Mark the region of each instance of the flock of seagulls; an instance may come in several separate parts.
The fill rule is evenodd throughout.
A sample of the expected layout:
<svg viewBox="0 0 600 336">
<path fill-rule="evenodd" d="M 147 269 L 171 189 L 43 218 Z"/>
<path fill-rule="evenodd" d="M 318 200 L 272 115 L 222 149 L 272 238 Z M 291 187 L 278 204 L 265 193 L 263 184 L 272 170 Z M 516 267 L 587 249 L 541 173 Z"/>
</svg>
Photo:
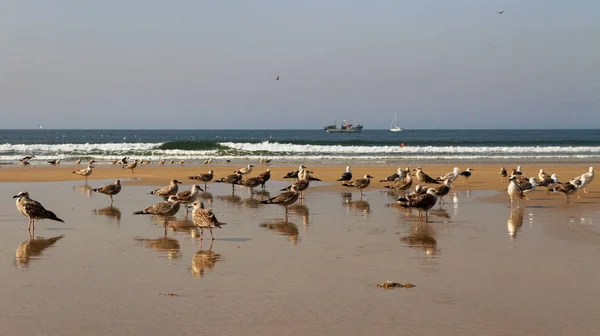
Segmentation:
<svg viewBox="0 0 600 336">
<path fill-rule="evenodd" d="M 201 236 L 203 229 L 208 229 L 213 240 L 213 228 L 221 228 L 225 223 L 220 222 L 210 208 L 206 209 L 198 197 L 207 187 L 208 182 L 232 184 L 232 195 L 236 185 L 246 186 L 253 195 L 257 187 L 265 188 L 265 183 L 271 179 L 270 168 L 254 177 L 249 177 L 254 167 L 251 163 L 228 175 L 215 180 L 213 170 L 209 170 L 206 174 L 188 176 L 188 179 L 204 182 L 204 189 L 197 184 L 193 185 L 191 189 L 179 192 L 179 186 L 183 183 L 174 178 L 167 186 L 150 191 L 149 194 L 160 197 L 162 201 L 133 213 L 135 215 L 151 215 L 170 217 L 176 214 L 183 205 L 186 214 L 191 207 L 193 223 L 200 229 Z M 466 184 L 474 171 L 471 167 L 461 172 L 457 166 L 450 172 L 435 178 L 425 173 L 422 167 L 416 167 L 412 171 L 408 168 L 401 168 L 379 182 L 391 183 L 383 187 L 400 194 L 397 203 L 402 207 L 418 210 L 419 220 L 423 220 L 423 211 L 427 222 L 429 210 L 439 203 L 440 207 L 445 204 L 444 197 L 450 193 L 453 184 L 462 175 Z M 519 207 L 521 198 L 529 199 L 529 194 L 539 187 L 546 188 L 547 193 L 561 193 L 565 195 L 569 204 L 571 195 L 575 193 L 580 198 L 579 191 L 587 192 L 586 188 L 594 179 L 594 168 L 590 166 L 588 171 L 564 183 L 560 182 L 557 174 L 547 174 L 542 168 L 536 176 L 527 177 L 519 165 L 509 176 L 505 166 L 501 168 L 499 174 L 503 183 L 507 177 L 509 182 L 506 190 L 510 198 L 511 207 Z M 278 195 L 259 202 L 263 204 L 277 204 L 285 207 L 286 222 L 288 217 L 288 207 L 298 201 L 303 199 L 302 192 L 308 189 L 311 181 L 319 181 L 306 166 L 300 165 L 297 170 L 287 173 L 283 178 L 292 178 L 295 182 L 282 190 Z M 35 221 L 43 219 L 65 222 L 54 213 L 44 208 L 42 204 L 30 198 L 28 191 L 23 191 L 14 196 L 18 211 L 29 220 L 28 231 L 35 230 Z M 359 189 L 361 202 L 363 197 L 363 192 L 371 183 L 372 175 L 366 174 L 361 178 L 353 179 L 351 167 L 347 166 L 345 170 L 337 180 L 342 182 L 341 186 Z M 113 197 L 120 193 L 123 188 L 119 179 L 115 183 L 90 190 L 109 196 L 111 207 L 114 201 Z M 91 160 L 86 168 L 73 171 L 73 174 L 85 177 L 86 183 L 94 168 Z M 134 160 L 123 167 L 133 171 L 139 160 Z M 21 161 L 27 161 L 32 157 L 26 157 Z"/>
<path fill-rule="evenodd" d="M 557 174 L 549 175 L 541 168 L 536 177 L 527 177 L 521 169 L 521 165 L 515 169 L 513 169 L 509 177 L 507 171 L 504 166 L 500 170 L 501 181 L 504 181 L 508 177 L 509 184 L 507 188 L 507 192 L 510 198 L 511 207 L 515 206 L 519 208 L 521 199 L 530 199 L 528 194 L 534 191 L 539 187 L 546 188 L 548 194 L 553 193 L 564 194 L 566 197 L 566 202 L 570 204 L 570 196 L 577 193 L 577 198 L 581 198 L 579 191 L 583 189 L 583 193 L 588 193 L 586 188 L 595 178 L 594 167 L 589 167 L 589 171 L 571 179 L 565 183 L 560 182 Z"/>
<path fill-rule="evenodd" d="M 130 156 L 126 156 L 120 159 L 115 159 L 109 160 L 109 163 L 115 165 L 119 165 L 125 168 L 133 170 L 138 165 L 148 165 L 153 163 L 153 160 L 151 158 L 145 159 L 136 159 L 133 161 L 129 162 Z M 186 160 L 182 159 L 178 161 L 174 159 L 167 160 L 165 159 L 160 159 L 156 162 L 160 165 L 164 165 L 168 162 L 172 165 L 176 164 L 183 165 L 185 164 Z M 31 160 L 36 159 L 35 155 L 28 155 L 20 158 L 18 163 L 24 165 L 31 165 Z M 49 160 L 48 159 L 47 163 L 55 166 L 60 165 L 63 160 L 60 158 Z M 262 158 L 258 160 L 260 164 L 267 165 L 271 163 L 273 159 Z M 213 163 L 213 158 L 208 158 L 203 161 L 204 165 L 209 165 Z M 78 165 L 82 163 L 82 159 L 80 158 L 74 161 L 75 164 Z M 91 165 L 98 162 L 95 160 L 88 160 L 88 164 Z M 223 162 L 225 163 L 229 163 L 232 161 L 229 159 L 224 159 Z"/>
</svg>

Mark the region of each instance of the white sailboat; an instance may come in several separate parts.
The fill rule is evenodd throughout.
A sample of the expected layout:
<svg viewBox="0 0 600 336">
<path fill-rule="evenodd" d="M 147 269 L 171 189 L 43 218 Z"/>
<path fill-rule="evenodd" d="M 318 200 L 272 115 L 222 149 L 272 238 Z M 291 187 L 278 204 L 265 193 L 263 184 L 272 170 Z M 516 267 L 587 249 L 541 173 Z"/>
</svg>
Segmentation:
<svg viewBox="0 0 600 336">
<path fill-rule="evenodd" d="M 398 127 L 397 124 L 397 112 L 395 112 L 394 117 L 391 124 L 390 129 L 391 132 L 402 132 L 404 129 L 402 127 Z"/>
</svg>

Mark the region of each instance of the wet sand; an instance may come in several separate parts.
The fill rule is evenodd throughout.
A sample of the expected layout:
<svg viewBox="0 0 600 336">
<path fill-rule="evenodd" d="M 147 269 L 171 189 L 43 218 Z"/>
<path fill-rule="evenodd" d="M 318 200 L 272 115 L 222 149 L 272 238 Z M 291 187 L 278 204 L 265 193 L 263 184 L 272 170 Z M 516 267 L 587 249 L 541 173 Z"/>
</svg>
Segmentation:
<svg viewBox="0 0 600 336">
<path fill-rule="evenodd" d="M 111 209 L 107 196 L 90 193 L 89 186 L 102 186 L 111 180 L 75 181 L 2 184 L 0 212 L 0 289 L 1 302 L 0 331 L 2 335 L 104 335 L 145 334 L 192 335 L 202 334 L 233 335 L 362 335 L 366 334 L 465 335 L 591 335 L 600 332 L 600 321 L 595 310 L 600 289 L 600 267 L 595 260 L 600 248 L 598 193 L 596 181 L 584 197 L 566 205 L 563 197 L 536 191 L 520 210 L 511 210 L 495 167 L 488 172 L 497 181 L 480 190 L 476 182 L 489 184 L 476 174 L 468 185 L 458 183 L 443 209 L 430 212 L 430 224 L 417 223 L 415 211 L 411 214 L 393 204 L 396 198 L 375 187 L 368 189 L 362 202 L 357 191 L 315 182 L 303 203 L 291 207 L 289 220 L 284 222 L 282 206 L 256 204 L 263 195 L 251 196 L 245 188 L 237 187 L 233 196 L 229 185 L 211 184 L 203 200 L 227 226 L 214 230 L 216 238 L 212 245 L 207 231 L 202 245 L 182 210 L 170 224 L 165 238 L 164 219 L 131 215 L 160 199 L 147 193 L 161 184 L 133 185 L 129 180 Z M 28 240 L 27 220 L 18 213 L 10 196 L 27 189 L 33 197 L 67 221 L 63 223 L 39 221 L 34 241 Z M 415 284 L 416 288 L 385 290 L 374 286 L 387 280 Z M 586 171 L 586 166 L 544 168 L 571 177 Z M 341 171 L 337 166 L 328 176 L 315 166 L 315 176 L 336 179 Z M 266 189 L 274 196 L 287 182 L 273 181 Z M 205 167 L 163 167 L 167 170 L 181 168 L 181 177 Z M 427 167 L 431 174 L 449 171 L 448 167 Z M 389 167 L 365 167 L 390 172 Z"/>
</svg>

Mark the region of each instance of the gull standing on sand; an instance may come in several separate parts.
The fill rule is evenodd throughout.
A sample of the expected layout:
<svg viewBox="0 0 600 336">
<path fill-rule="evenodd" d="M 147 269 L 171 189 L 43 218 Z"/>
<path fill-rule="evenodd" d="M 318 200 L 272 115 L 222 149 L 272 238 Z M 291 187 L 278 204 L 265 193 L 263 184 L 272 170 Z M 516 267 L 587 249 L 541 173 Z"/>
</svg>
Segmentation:
<svg viewBox="0 0 600 336">
<path fill-rule="evenodd" d="M 553 188 L 553 192 L 558 192 L 563 193 L 566 197 L 567 204 L 568 203 L 570 203 L 570 195 L 575 192 L 577 191 L 579 182 L 580 184 L 580 180 L 572 180 L 567 183 L 559 183 Z"/>
<path fill-rule="evenodd" d="M 406 177 L 402 178 L 404 179 L 399 179 L 394 182 L 394 184 L 387 186 L 384 187 L 390 189 L 391 189 L 399 191 L 404 195 L 406 190 L 410 189 L 413 183 L 412 174 L 408 173 L 407 172 Z"/>
<path fill-rule="evenodd" d="M 112 184 L 106 185 L 100 188 L 92 189 L 93 192 L 97 192 L 103 194 L 108 195 L 110 199 L 110 204 L 112 207 L 113 201 L 113 196 L 118 194 L 121 190 L 122 189 L 121 185 L 120 180 L 116 180 L 114 184 Z"/>
<path fill-rule="evenodd" d="M 28 231 L 35 230 L 35 220 L 48 219 L 64 223 L 64 220 L 58 218 L 54 212 L 47 210 L 38 202 L 29 198 L 29 192 L 23 191 L 12 197 L 17 198 L 16 202 L 16 206 L 19 212 L 24 216 L 29 218 Z"/>
<path fill-rule="evenodd" d="M 506 171 L 505 167 L 501 167 L 499 174 L 501 178 L 501 183 L 506 182 L 506 179 L 508 175 L 507 170 Z"/>
<path fill-rule="evenodd" d="M 207 174 L 203 174 L 195 176 L 190 176 L 187 178 L 194 180 L 198 180 L 203 181 L 205 185 L 205 189 L 207 189 L 207 182 L 213 181 L 212 180 L 214 176 L 214 172 L 213 170 L 209 170 Z"/>
<path fill-rule="evenodd" d="M 397 172 L 383 179 L 378 182 L 393 182 L 397 180 L 397 179 L 401 179 L 405 176 L 403 176 L 404 172 L 402 168 L 398 167 Z"/>
<path fill-rule="evenodd" d="M 341 181 L 343 186 L 343 184 L 352 180 L 352 174 L 350 166 L 347 166 L 345 171 L 340 177 L 337 181 Z"/>
<path fill-rule="evenodd" d="M 50 160 L 46 162 L 50 164 L 52 165 L 56 165 L 60 164 L 61 160 L 62 159 L 53 159 L 55 160 Z"/>
<path fill-rule="evenodd" d="M 417 180 L 423 183 L 430 184 L 441 184 L 436 180 L 432 178 L 432 177 L 425 173 L 421 167 L 417 167 L 413 170 L 417 172 L 416 173 Z"/>
<path fill-rule="evenodd" d="M 138 160 L 136 158 L 134 161 L 130 163 L 123 167 L 125 169 L 130 169 L 133 175 L 134 172 L 135 167 L 136 168 L 138 164 Z"/>
<path fill-rule="evenodd" d="M 469 179 L 472 175 L 472 171 L 474 171 L 474 169 L 472 168 L 468 168 L 464 171 L 459 173 L 459 175 L 463 176 L 465 178 L 465 182 L 463 183 L 468 183 Z"/>
<path fill-rule="evenodd" d="M 86 168 L 78 170 L 72 172 L 72 174 L 76 174 L 82 176 L 86 177 L 85 178 L 86 184 L 88 180 L 88 177 L 92 174 L 92 170 L 93 166 L 92 165 L 88 165 Z"/>
<path fill-rule="evenodd" d="M 212 231 L 212 228 L 216 227 L 221 228 L 221 225 L 225 225 L 226 223 L 219 222 L 218 220 L 212 211 L 212 209 L 205 209 L 202 201 L 195 201 L 193 205 L 192 219 L 194 224 L 199 228 L 200 234 L 200 239 L 202 241 L 203 229 L 208 229 L 211 235 L 211 239 L 214 240 L 215 239 Z"/>
<path fill-rule="evenodd" d="M 227 183 L 232 185 L 232 194 L 234 193 L 235 189 L 235 185 L 241 180 L 243 175 L 237 171 L 236 171 L 232 174 L 215 181 L 215 182 L 220 183 Z"/>
<path fill-rule="evenodd" d="M 299 178 L 297 182 L 296 182 L 292 185 L 280 190 L 281 191 L 291 190 L 293 185 L 295 185 L 300 194 L 299 197 L 301 200 L 303 197 L 302 193 L 305 189 L 306 191 L 310 185 L 310 178 L 309 178 L 311 171 L 306 170 L 308 169 L 302 169 L 298 175 Z"/>
<path fill-rule="evenodd" d="M 549 177 L 548 176 L 544 171 L 541 167 L 538 173 L 538 177 L 539 181 L 542 181 Z"/>
<path fill-rule="evenodd" d="M 519 188 L 520 188 L 525 199 L 530 200 L 529 196 L 528 198 L 528 193 L 534 191 L 535 191 L 537 185 L 535 177 L 531 177 L 528 182 L 521 183 L 519 184 Z"/>
<path fill-rule="evenodd" d="M 286 191 L 274 197 L 261 201 L 262 204 L 277 204 L 285 206 L 285 216 L 287 222 L 288 216 L 288 206 L 296 202 L 299 197 L 298 188 L 296 185 L 292 185 L 290 191 Z"/>
<path fill-rule="evenodd" d="M 417 208 L 419 215 L 419 221 L 422 221 L 422 213 L 424 210 L 426 215 L 425 222 L 429 221 L 428 220 L 428 212 L 435 204 L 437 200 L 436 190 L 430 187 L 425 194 L 416 194 L 415 196 L 406 198 L 400 198 L 397 200 L 400 206 L 407 208 Z"/>
<path fill-rule="evenodd" d="M 452 180 L 448 179 L 444 181 L 444 184 L 435 187 L 434 189 L 436 192 L 436 197 L 437 195 L 440 199 L 440 207 L 444 204 L 446 203 L 443 198 L 445 196 L 450 192 L 452 185 Z"/>
<path fill-rule="evenodd" d="M 74 164 L 79 165 L 81 162 L 81 158 L 80 158 L 74 162 L 76 163 Z"/>
<path fill-rule="evenodd" d="M 509 184 L 507 188 L 507 192 L 510 197 L 511 201 L 511 206 L 512 208 L 516 202 L 518 208 L 520 205 L 520 201 L 523 197 L 523 193 L 519 186 L 517 176 L 513 175 L 509 178 Z"/>
<path fill-rule="evenodd" d="M 265 183 L 270 180 L 271 175 L 270 170 L 271 169 L 267 169 L 266 171 L 260 174 L 259 175 L 258 177 L 262 180 L 261 187 L 263 189 L 265 189 Z"/>
<path fill-rule="evenodd" d="M 180 204 L 176 195 L 170 195 L 167 201 L 160 202 L 147 208 L 143 210 L 134 212 L 133 215 L 145 215 L 149 214 L 154 215 L 168 217 L 174 216 L 178 212 L 180 208 Z"/>
<path fill-rule="evenodd" d="M 287 179 L 288 178 L 298 179 L 298 175 L 300 171 L 306 168 L 304 165 L 300 165 L 298 169 L 298 170 L 290 172 L 287 173 L 283 178 Z"/>
<path fill-rule="evenodd" d="M 590 184 L 594 179 L 594 175 L 595 175 L 594 171 L 594 167 L 589 167 L 589 171 L 588 172 L 583 174 L 576 178 L 576 179 L 583 180 L 581 181 L 585 180 L 585 184 L 584 182 L 580 187 L 581 188 L 583 188 L 583 192 L 586 193 L 588 193 L 587 189 L 586 191 L 586 186 Z"/>
<path fill-rule="evenodd" d="M 238 181 L 238 184 L 242 185 L 248 188 L 250 188 L 251 194 L 251 195 L 254 194 L 254 188 L 264 183 L 262 179 L 259 177 L 253 177 L 251 178 L 246 178 L 248 179 Z"/>
<path fill-rule="evenodd" d="M 174 179 L 172 180 L 171 180 L 169 185 L 155 190 L 150 192 L 149 194 L 150 194 L 161 197 L 166 198 L 172 195 L 176 195 L 178 191 L 178 184 L 182 184 L 178 180 Z"/>
<path fill-rule="evenodd" d="M 193 185 L 192 189 L 181 192 L 176 195 L 179 202 L 182 204 L 186 205 L 185 208 L 185 212 L 187 215 L 188 209 L 187 205 L 190 204 L 194 203 L 198 197 L 200 191 L 204 192 L 204 191 L 200 186 L 196 184 L 197 185 Z"/>
<path fill-rule="evenodd" d="M 245 167 L 238 170 L 238 173 L 244 176 L 246 176 L 252 171 L 253 165 L 250 164 Z"/>
<path fill-rule="evenodd" d="M 367 174 L 363 178 L 354 180 L 354 181 L 343 183 L 342 186 L 350 187 L 354 187 L 360 190 L 360 200 L 362 201 L 363 194 L 362 190 L 366 188 L 370 185 L 371 179 L 373 177 Z"/>
<path fill-rule="evenodd" d="M 453 171 L 441 176 L 437 178 L 437 182 L 438 181 L 452 180 L 450 181 L 453 182 L 457 179 L 460 174 L 460 171 L 458 167 L 454 167 Z"/>
<path fill-rule="evenodd" d="M 30 160 L 34 158 L 37 158 L 33 155 L 29 156 L 25 156 L 22 158 L 18 160 L 20 161 L 26 161 Z"/>
<path fill-rule="evenodd" d="M 551 189 L 552 189 L 559 183 L 557 174 L 553 174 L 549 177 L 545 178 L 545 179 L 538 182 L 537 181 L 537 186 L 546 187 L 547 189 L 547 194 L 549 194 Z"/>
</svg>

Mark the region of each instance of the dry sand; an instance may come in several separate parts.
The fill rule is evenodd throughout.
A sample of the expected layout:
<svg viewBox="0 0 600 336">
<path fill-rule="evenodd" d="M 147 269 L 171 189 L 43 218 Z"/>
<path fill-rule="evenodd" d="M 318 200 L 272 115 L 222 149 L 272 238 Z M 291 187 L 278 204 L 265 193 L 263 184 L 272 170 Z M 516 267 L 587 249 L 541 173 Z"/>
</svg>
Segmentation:
<svg viewBox="0 0 600 336">
<path fill-rule="evenodd" d="M 376 334 L 451 335 L 592 335 L 600 333 L 597 298 L 600 293 L 600 267 L 595 259 L 600 251 L 600 215 L 597 182 L 591 184 L 591 192 L 567 205 L 562 197 L 537 191 L 518 209 L 511 209 L 495 166 L 477 166 L 470 184 L 457 183 L 444 208 L 432 210 L 429 224 L 418 223 L 415 213 L 405 212 L 377 183 L 367 189 L 364 200 L 359 202 L 358 191 L 324 183 L 313 183 L 306 200 L 291 207 L 289 221 L 284 221 L 282 207 L 257 204 L 265 195 L 252 196 L 245 188 L 237 187 L 233 196 L 229 185 L 211 184 L 201 198 L 227 225 L 215 231 L 216 240 L 201 243 L 182 211 L 170 222 L 166 237 L 162 219 L 131 214 L 160 200 L 147 192 L 174 177 L 188 182 L 186 176 L 207 171 L 209 167 L 168 167 L 142 166 L 136 173 L 99 165 L 88 184 L 70 173 L 75 166 L 1 168 L 0 185 L 0 228 L 0 335 L 199 335 L 353 335 Z M 30 241 L 26 230 L 27 220 L 18 213 L 10 197 L 23 189 L 67 221 L 63 224 L 43 220 L 37 224 L 36 239 Z M 89 188 L 132 176 L 144 179 L 127 182 L 111 209 L 106 196 L 92 193 Z M 567 179 L 587 171 L 587 166 L 547 166 L 543 169 Z M 356 176 L 368 173 L 379 179 L 393 173 L 396 167 L 352 167 Z M 337 180 L 344 167 L 314 166 L 314 175 L 326 181 Z M 416 284 L 415 288 L 386 290 L 374 286 L 387 280 Z M 450 171 L 452 166 L 425 166 L 426 171 L 434 176 Z M 273 196 L 289 181 L 272 181 L 266 190 Z M 217 178 L 240 167 L 216 166 Z M 272 166 L 274 179 L 294 168 Z M 533 164 L 523 166 L 525 172 L 534 176 L 539 168 Z"/>
</svg>

